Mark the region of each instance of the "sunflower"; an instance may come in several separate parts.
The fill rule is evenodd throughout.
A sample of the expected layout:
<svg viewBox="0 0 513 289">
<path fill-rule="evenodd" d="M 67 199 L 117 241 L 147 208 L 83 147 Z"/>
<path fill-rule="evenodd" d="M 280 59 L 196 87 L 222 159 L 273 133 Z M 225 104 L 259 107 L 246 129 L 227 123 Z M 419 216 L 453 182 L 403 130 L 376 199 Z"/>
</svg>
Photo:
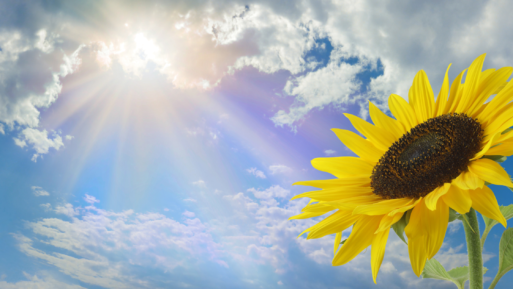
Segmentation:
<svg viewBox="0 0 513 289">
<path fill-rule="evenodd" d="M 448 224 L 450 208 L 461 214 L 465 214 L 473 208 L 485 216 L 495 220 L 506 226 L 506 221 L 500 211 L 496 198 L 487 183 L 513 187 L 510 177 L 504 169 L 494 160 L 496 156 L 509 156 L 513 154 L 513 131 L 508 130 L 513 124 L 513 82 L 508 80 L 513 68 L 507 67 L 482 71 L 485 53 L 473 61 L 468 69 L 464 83 L 460 83 L 465 70 L 459 74 L 449 87 L 448 66 L 441 89 L 436 101 L 426 73 L 422 70 L 417 73 L 408 94 L 408 102 L 398 95 L 392 94 L 388 100 L 389 108 L 395 119 L 388 116 L 369 101 L 369 112 L 373 125 L 351 114 L 345 114 L 353 125 L 365 138 L 348 130 L 332 129 L 342 142 L 359 157 L 334 157 L 312 159 L 312 167 L 333 174 L 336 179 L 304 181 L 295 184 L 315 187 L 321 190 L 302 193 L 291 199 L 307 197 L 311 200 L 301 213 L 290 219 L 305 219 L 333 213 L 305 231 L 301 235 L 308 232 L 307 239 L 317 238 L 336 233 L 332 265 L 336 266 L 346 264 L 371 244 L 371 266 L 374 283 L 383 259 L 391 226 L 404 217 L 409 220 L 405 230 L 412 269 L 417 276 L 421 274 L 427 259 L 431 259 L 442 246 Z M 352 226 L 352 231 L 340 248 L 342 232 Z"/>
</svg>

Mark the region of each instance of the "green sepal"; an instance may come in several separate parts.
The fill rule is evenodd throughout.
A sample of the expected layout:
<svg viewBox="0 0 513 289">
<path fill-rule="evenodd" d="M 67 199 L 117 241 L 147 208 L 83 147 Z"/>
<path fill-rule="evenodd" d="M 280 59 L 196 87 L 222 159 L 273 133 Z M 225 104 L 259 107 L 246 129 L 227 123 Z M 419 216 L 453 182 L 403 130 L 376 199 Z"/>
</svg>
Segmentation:
<svg viewBox="0 0 513 289">
<path fill-rule="evenodd" d="M 391 226 L 394 231 L 401 240 L 406 244 L 407 244 L 407 242 L 404 235 L 404 230 L 407 225 L 408 225 L 410 216 L 411 214 L 411 209 L 404 214 L 400 220 Z"/>
<path fill-rule="evenodd" d="M 468 226 L 472 231 L 473 233 L 477 233 L 476 232 L 472 227 L 469 222 L 466 215 L 464 213 L 463 215 L 459 214 L 458 219 L 465 221 Z"/>
<path fill-rule="evenodd" d="M 507 157 L 506 156 L 496 155 L 486 155 L 481 158 L 484 158 L 490 159 L 498 163 L 502 163 L 502 162 L 506 161 Z"/>
<path fill-rule="evenodd" d="M 459 215 L 456 211 L 451 208 L 450 207 L 449 216 L 449 221 L 447 222 L 452 222 L 456 220 L 457 218 L 458 220 Z"/>
</svg>

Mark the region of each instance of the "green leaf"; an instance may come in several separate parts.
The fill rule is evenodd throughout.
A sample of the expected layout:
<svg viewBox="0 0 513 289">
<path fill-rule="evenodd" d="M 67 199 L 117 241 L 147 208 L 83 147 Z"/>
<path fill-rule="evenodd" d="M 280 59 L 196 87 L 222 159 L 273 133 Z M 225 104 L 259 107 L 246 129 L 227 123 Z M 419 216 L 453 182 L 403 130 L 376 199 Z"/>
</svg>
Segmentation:
<svg viewBox="0 0 513 289">
<path fill-rule="evenodd" d="M 506 130 L 501 133 L 501 134 L 505 134 L 510 131 L 513 130 L 513 128 L 507 128 Z"/>
<path fill-rule="evenodd" d="M 483 246 L 487 236 L 490 231 L 495 225 L 499 224 L 500 223 L 495 220 L 491 219 L 483 215 L 483 219 L 485 224 L 485 228 L 483 232 L 483 234 L 481 238 L 481 244 L 483 248 Z M 512 204 L 508 206 L 500 206 L 500 210 L 504 217 L 508 220 L 512 218 L 513 218 L 513 204 Z"/>
<path fill-rule="evenodd" d="M 347 240 L 348 239 L 345 239 L 340 242 L 341 245 L 345 243 Z"/>
<path fill-rule="evenodd" d="M 432 258 L 432 259 L 427 261 L 422 274 L 422 278 L 429 278 L 448 281 L 452 282 L 460 289 L 464 289 L 464 285 L 467 280 L 469 280 L 469 271 L 468 266 L 452 268 L 448 273 L 445 269 L 436 259 Z M 483 267 L 483 274 L 487 272 L 487 268 Z"/>
<path fill-rule="evenodd" d="M 402 218 L 399 221 L 392 225 L 392 228 L 394 231 L 405 244 L 407 244 L 407 242 L 404 235 L 404 230 L 407 225 L 409 221 L 409 217 L 411 213 L 411 210 L 404 214 L 403 214 Z"/>
<path fill-rule="evenodd" d="M 452 278 L 454 283 L 459 287 L 457 288 L 464 288 L 464 285 L 466 281 L 470 278 L 469 274 L 469 270 L 468 266 L 464 266 L 462 267 L 458 267 L 451 269 L 448 273 Z M 489 270 L 485 267 L 483 267 L 483 275 Z"/>
<path fill-rule="evenodd" d="M 490 159 L 498 163 L 500 163 L 504 162 L 507 158 L 507 157 L 499 155 L 486 155 L 482 157 L 485 158 Z"/>
<path fill-rule="evenodd" d="M 505 230 L 500 241 L 499 248 L 499 267 L 497 275 L 495 279 L 500 279 L 504 274 L 513 269 L 513 228 L 508 228 L 510 229 Z"/>
</svg>

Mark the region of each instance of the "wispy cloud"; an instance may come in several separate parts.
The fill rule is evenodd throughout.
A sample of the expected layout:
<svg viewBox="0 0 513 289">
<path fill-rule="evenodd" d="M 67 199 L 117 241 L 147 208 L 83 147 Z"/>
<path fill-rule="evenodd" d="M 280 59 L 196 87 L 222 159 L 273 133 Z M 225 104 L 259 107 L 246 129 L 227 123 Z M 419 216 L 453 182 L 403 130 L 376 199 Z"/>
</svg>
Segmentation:
<svg viewBox="0 0 513 289">
<path fill-rule="evenodd" d="M 266 177 L 264 173 L 256 168 L 248 168 L 250 169 L 245 170 L 249 173 L 257 177 L 258 178 L 260 178 L 265 179 Z"/>
<path fill-rule="evenodd" d="M 32 190 L 34 195 L 38 197 L 43 196 L 49 196 L 50 194 L 46 191 L 41 188 L 43 187 L 36 186 L 32 186 L 31 188 Z"/>
<path fill-rule="evenodd" d="M 205 181 L 204 181 L 200 179 L 200 180 L 192 182 L 193 185 L 201 188 L 205 188 L 206 186 L 206 185 Z"/>
<path fill-rule="evenodd" d="M 336 154 L 336 151 L 329 149 L 327 150 L 324 151 L 324 152 L 326 156 L 330 156 Z"/>
</svg>

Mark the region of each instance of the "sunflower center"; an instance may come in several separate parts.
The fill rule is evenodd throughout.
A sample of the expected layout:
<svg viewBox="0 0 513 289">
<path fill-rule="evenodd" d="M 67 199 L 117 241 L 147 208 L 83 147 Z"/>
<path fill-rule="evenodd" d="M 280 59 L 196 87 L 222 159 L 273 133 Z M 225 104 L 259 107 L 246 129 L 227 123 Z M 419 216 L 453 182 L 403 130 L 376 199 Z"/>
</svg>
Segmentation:
<svg viewBox="0 0 513 289">
<path fill-rule="evenodd" d="M 371 178 L 371 185 L 374 193 L 386 199 L 392 199 L 408 197 L 416 198 L 425 196 L 438 187 L 453 180 L 466 170 L 471 158 L 480 151 L 483 134 L 480 123 L 476 120 L 464 114 L 453 113 L 432 118 L 416 126 L 394 143 L 382 157 L 374 168 Z"/>
</svg>

